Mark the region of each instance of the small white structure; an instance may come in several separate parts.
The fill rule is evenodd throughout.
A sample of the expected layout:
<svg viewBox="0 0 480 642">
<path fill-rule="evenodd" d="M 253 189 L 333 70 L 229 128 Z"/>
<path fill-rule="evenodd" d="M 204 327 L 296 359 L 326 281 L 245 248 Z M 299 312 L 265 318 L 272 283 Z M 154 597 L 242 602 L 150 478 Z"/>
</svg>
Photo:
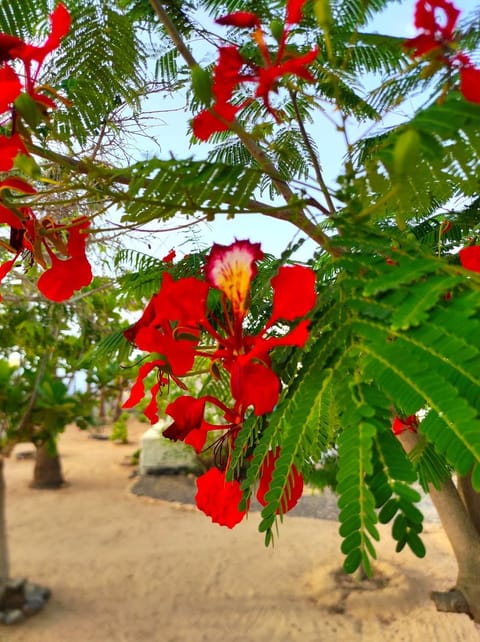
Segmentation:
<svg viewBox="0 0 480 642">
<path fill-rule="evenodd" d="M 163 437 L 162 433 L 166 426 L 162 421 L 150 427 L 141 437 L 141 447 L 139 463 L 139 474 L 142 475 L 150 474 L 168 469 L 177 469 L 196 470 L 198 467 L 198 461 L 195 453 L 192 447 L 186 445 L 181 441 L 176 442 Z"/>
</svg>

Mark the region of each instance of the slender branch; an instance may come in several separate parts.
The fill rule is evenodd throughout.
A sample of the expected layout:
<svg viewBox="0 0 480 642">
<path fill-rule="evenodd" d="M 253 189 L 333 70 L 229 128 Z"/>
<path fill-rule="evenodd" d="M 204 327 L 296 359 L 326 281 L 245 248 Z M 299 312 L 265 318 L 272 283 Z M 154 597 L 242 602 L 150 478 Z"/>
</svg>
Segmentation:
<svg viewBox="0 0 480 642">
<path fill-rule="evenodd" d="M 231 131 L 236 134 L 244 146 L 259 166 L 271 179 L 274 185 L 287 203 L 291 203 L 296 196 L 273 162 L 252 136 L 248 134 L 236 119 L 231 122 L 227 123 Z M 166 12 L 160 0 L 150 0 L 150 3 L 159 19 L 162 23 L 170 37 L 187 64 L 191 68 L 198 64 L 184 41 L 182 36 Z M 300 229 L 332 255 L 338 254 L 337 249 L 332 248 L 328 236 L 323 233 L 318 226 L 312 223 L 303 211 L 297 210 L 292 216 L 283 219 L 291 223 Z M 279 215 L 274 218 L 282 218 Z"/>
<path fill-rule="evenodd" d="M 310 139 L 306 130 L 304 122 L 299 110 L 296 92 L 290 90 L 290 95 L 302 137 L 313 167 L 317 181 L 320 187 L 328 206 L 328 212 L 332 215 L 336 215 L 336 209 L 324 179 L 320 163 L 316 153 L 311 143 Z"/>
<path fill-rule="evenodd" d="M 161 2 L 157 0 L 150 0 L 150 4 L 165 28 L 173 43 L 188 65 L 191 68 L 197 65 L 196 61 L 187 46 L 186 46 L 180 33 L 171 19 L 163 7 Z"/>
</svg>

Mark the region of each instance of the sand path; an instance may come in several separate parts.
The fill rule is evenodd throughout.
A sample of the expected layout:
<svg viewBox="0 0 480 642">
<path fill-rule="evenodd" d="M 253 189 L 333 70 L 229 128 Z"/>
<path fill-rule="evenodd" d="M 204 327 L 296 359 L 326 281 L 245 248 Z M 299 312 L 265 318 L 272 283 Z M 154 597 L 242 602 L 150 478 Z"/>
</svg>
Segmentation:
<svg viewBox="0 0 480 642">
<path fill-rule="evenodd" d="M 480 628 L 463 615 L 437 614 L 428 596 L 431 589 L 448 589 L 455 579 L 455 564 L 439 524 L 426 524 L 427 558 L 419 561 L 407 551 L 397 556 L 387 534 L 378 548 L 378 580 L 362 585 L 337 573 L 343 559 L 339 550 L 338 524 L 332 521 L 296 517 L 286 518 L 274 549 L 264 549 L 262 536 L 257 532 L 258 514 L 254 514 L 233 531 L 213 525 L 192 507 L 134 496 L 128 492 L 130 469 L 120 465 L 126 455 L 138 448 L 138 437 L 146 426 L 136 426 L 131 432 L 132 444 L 124 447 L 92 439 L 76 429 L 68 429 L 60 443 L 64 473 L 70 485 L 58 491 L 33 491 L 27 487 L 32 474 L 32 461 L 11 459 L 7 462 L 8 518 L 12 573 L 51 587 L 54 596 L 43 612 L 17 627 L 0 627 L 0 642 L 297 642 L 424 642 L 480 642 Z"/>
</svg>

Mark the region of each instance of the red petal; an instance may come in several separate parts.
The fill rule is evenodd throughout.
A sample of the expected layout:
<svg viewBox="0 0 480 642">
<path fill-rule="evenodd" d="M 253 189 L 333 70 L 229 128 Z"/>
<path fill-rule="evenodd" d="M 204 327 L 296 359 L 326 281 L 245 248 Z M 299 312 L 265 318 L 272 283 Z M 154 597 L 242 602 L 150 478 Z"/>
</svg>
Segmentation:
<svg viewBox="0 0 480 642">
<path fill-rule="evenodd" d="M 0 190 L 5 188 L 10 189 L 21 192 L 27 194 L 36 194 L 36 189 L 31 185 L 22 179 L 14 177 L 9 177 L 4 180 L 0 182 Z"/>
<path fill-rule="evenodd" d="M 128 341 L 135 344 L 137 335 L 141 328 L 148 327 L 152 323 L 155 318 L 155 298 L 159 295 L 154 295 L 150 301 L 147 305 L 141 317 L 137 322 L 126 329 L 123 334 Z"/>
<path fill-rule="evenodd" d="M 171 335 L 166 334 L 159 331 L 153 327 L 143 327 L 138 331 L 135 342 L 138 348 L 146 351 L 160 354 L 167 362 L 173 374 L 177 376 L 181 376 L 187 374 L 192 368 L 194 361 L 197 341 L 184 340 L 177 340 Z"/>
<path fill-rule="evenodd" d="M 158 422 L 158 406 L 157 395 L 160 388 L 162 382 L 158 381 L 152 386 L 151 391 L 151 400 L 144 409 L 143 413 L 149 420 L 152 425 Z"/>
<path fill-rule="evenodd" d="M 82 256 L 77 256 L 62 260 L 51 254 L 51 267 L 44 272 L 40 277 L 38 281 L 37 286 L 44 296 L 50 300 L 58 302 L 64 301 L 71 297 L 75 291 L 90 284 L 93 277 L 90 264 L 86 258 Z"/>
<path fill-rule="evenodd" d="M 14 265 L 18 257 L 18 253 L 14 258 L 14 259 L 7 261 L 0 265 L 0 282 L 3 280 L 6 275 L 10 272 Z"/>
<path fill-rule="evenodd" d="M 51 31 L 43 46 L 25 45 L 12 50 L 10 52 L 27 64 L 34 59 L 40 66 L 42 64 L 47 55 L 59 47 L 62 39 L 68 34 L 71 23 L 71 18 L 69 12 L 63 4 L 60 2 L 50 16 Z"/>
<path fill-rule="evenodd" d="M 166 364 L 160 360 L 153 360 L 140 366 L 136 380 L 132 388 L 129 396 L 122 406 L 122 408 L 131 408 L 138 404 L 143 399 L 145 395 L 144 379 L 148 376 L 153 369 L 157 367 L 162 367 Z"/>
<path fill-rule="evenodd" d="M 307 0 L 288 0 L 286 8 L 286 24 L 297 24 L 301 22 L 302 18 L 302 10 Z"/>
<path fill-rule="evenodd" d="M 27 155 L 29 155 L 18 133 L 11 136 L 0 136 L 0 171 L 10 171 L 13 167 L 16 156 L 20 153 Z"/>
<path fill-rule="evenodd" d="M 183 442 L 191 431 L 200 429 L 204 420 L 205 401 L 204 397 L 198 399 L 184 394 L 168 405 L 165 412 L 173 418 L 174 422 L 163 432 L 163 436 L 175 441 L 179 440 Z"/>
<path fill-rule="evenodd" d="M 264 255 L 260 248 L 260 243 L 252 243 L 247 240 L 241 241 L 237 240 L 229 246 L 214 244 L 206 264 L 205 269 L 207 280 L 212 286 L 220 290 L 230 302 L 232 306 L 233 313 L 241 318 L 246 314 L 248 307 L 248 301 L 251 283 L 257 272 L 256 261 L 262 259 Z"/>
<path fill-rule="evenodd" d="M 220 25 L 229 26 L 234 26 L 240 28 L 249 28 L 260 27 L 261 23 L 259 17 L 255 14 L 250 12 L 238 11 L 216 19 L 215 22 Z"/>
<path fill-rule="evenodd" d="M 211 518 L 212 522 L 232 528 L 244 518 L 246 511 L 239 511 L 238 506 L 242 498 L 242 492 L 238 481 L 225 481 L 225 473 L 223 473 L 215 467 L 197 479 L 197 493 L 195 499 L 198 508 Z"/>
<path fill-rule="evenodd" d="M 161 260 L 165 263 L 169 263 L 173 261 L 176 256 L 176 251 L 173 249 L 171 249 Z"/>
<path fill-rule="evenodd" d="M 180 329 L 189 329 L 193 331 L 202 321 L 205 317 L 206 313 L 206 303 L 209 287 L 205 281 L 192 277 L 187 277 L 174 281 L 170 275 L 166 271 L 163 275 L 161 287 L 155 302 L 156 310 L 156 319 L 159 321 L 169 321 L 177 323 Z"/>
<path fill-rule="evenodd" d="M 8 34 L 0 33 L 0 63 L 2 63 L 11 60 L 15 57 L 10 53 L 12 49 L 18 49 L 26 44 L 19 38 Z"/>
<path fill-rule="evenodd" d="M 469 270 L 476 272 L 480 272 L 480 246 L 469 246 L 464 248 L 460 250 L 459 255 L 460 261 L 463 267 Z"/>
<path fill-rule="evenodd" d="M 214 69 L 212 90 L 217 102 L 216 111 L 221 114 L 222 109 L 221 105 L 227 105 L 230 103 L 234 90 L 238 84 L 249 78 L 240 75 L 240 69 L 244 66 L 245 62 L 237 46 L 231 46 L 219 47 L 219 54 L 217 62 Z M 226 119 L 230 121 L 233 120 L 233 116 Z"/>
<path fill-rule="evenodd" d="M 415 11 L 415 26 L 420 29 L 428 33 L 437 33 L 444 39 L 449 40 L 453 38 L 453 34 L 460 12 L 453 4 L 447 0 L 417 0 Z M 439 9 L 444 12 L 444 19 L 442 19 L 442 25 L 437 19 Z"/>
<path fill-rule="evenodd" d="M 0 98 L 0 113 L 7 111 L 18 96 L 20 95 L 22 87 L 21 83 L 16 73 L 7 64 L 4 67 L 0 69 L 0 85 L 1 89 Z M 0 52 L 1 50 L 1 40 L 0 42 Z"/>
<path fill-rule="evenodd" d="M 71 227 L 69 227 L 68 246 L 68 252 L 70 256 L 85 256 L 85 252 L 88 233 L 88 229 L 90 226 L 90 220 L 85 217 L 80 217 L 71 221 Z"/>
<path fill-rule="evenodd" d="M 301 474 L 293 464 L 287 479 L 287 485 L 284 491 L 284 494 L 281 500 L 281 509 L 277 510 L 277 513 L 285 513 L 293 508 L 301 497 L 303 492 L 303 478 Z M 261 467 L 259 487 L 256 495 L 259 502 L 265 507 L 268 503 L 265 496 L 269 490 L 274 470 L 281 451 L 278 446 L 275 451 L 269 451 Z"/>
<path fill-rule="evenodd" d="M 192 122 L 192 127 L 194 135 L 200 140 L 206 141 L 215 133 L 229 130 L 229 123 L 233 122 L 236 114 L 240 108 L 229 104 L 216 103 L 211 109 L 205 110 L 196 115 Z"/>
<path fill-rule="evenodd" d="M 279 320 L 290 321 L 303 316 L 312 310 L 316 301 L 316 292 L 315 290 L 316 278 L 315 272 L 308 267 L 298 266 L 291 266 L 281 267 L 277 275 L 270 281 L 274 290 L 272 315 L 267 325 L 269 327 Z"/>
<path fill-rule="evenodd" d="M 466 100 L 476 103 L 480 103 L 480 70 L 472 66 L 462 67 L 460 71 L 460 90 Z"/>
<path fill-rule="evenodd" d="M 239 359 L 231 366 L 231 389 L 233 398 L 245 408 L 251 405 L 254 409 L 254 414 L 258 416 L 271 412 L 278 401 L 280 390 L 280 382 L 276 374 L 268 367 L 260 363 L 254 363 L 250 361 L 242 364 Z"/>
<path fill-rule="evenodd" d="M 414 57 L 418 57 L 423 55 L 438 48 L 439 44 L 433 35 L 429 34 L 421 34 L 413 38 L 406 40 L 403 44 L 406 49 L 410 49 L 414 50 L 409 54 Z"/>
<path fill-rule="evenodd" d="M 0 204 L 0 223 L 4 223 L 15 229 L 23 229 L 24 227 L 23 223 L 14 212 Z"/>
</svg>

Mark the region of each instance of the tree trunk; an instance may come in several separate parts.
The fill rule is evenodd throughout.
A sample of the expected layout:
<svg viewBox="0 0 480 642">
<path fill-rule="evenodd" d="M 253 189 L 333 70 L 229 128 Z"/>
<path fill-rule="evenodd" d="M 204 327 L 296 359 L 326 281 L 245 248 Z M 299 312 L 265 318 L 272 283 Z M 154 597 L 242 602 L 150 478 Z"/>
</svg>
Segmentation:
<svg viewBox="0 0 480 642">
<path fill-rule="evenodd" d="M 458 573 L 456 583 L 452 590 L 445 592 L 432 592 L 432 597 L 438 610 L 468 613 L 475 621 L 480 622 L 480 534 L 471 518 L 467 507 L 452 480 L 448 479 L 439 490 L 429 484 L 429 493 L 454 553 L 458 567 Z M 406 431 L 398 435 L 399 440 L 408 454 L 418 442 L 419 438 L 418 434 Z M 465 481 L 465 487 L 468 491 L 468 481 Z M 470 484 L 471 493 L 476 494 Z"/>
<path fill-rule="evenodd" d="M 471 470 L 469 474 L 458 478 L 458 490 L 472 522 L 474 525 L 478 533 L 480 534 L 480 494 L 473 489 L 471 477 Z"/>
<path fill-rule="evenodd" d="M 42 489 L 56 489 L 62 487 L 65 483 L 63 478 L 61 466 L 61 461 L 57 451 L 53 455 L 45 442 L 36 446 L 36 456 L 34 470 L 33 480 L 31 484 L 31 488 Z"/>
<path fill-rule="evenodd" d="M 9 560 L 6 521 L 6 501 L 4 467 L 4 458 L 0 453 L 0 603 L 2 599 L 6 588 L 7 579 L 9 579 Z"/>
<path fill-rule="evenodd" d="M 107 423 L 106 400 L 105 396 L 105 392 L 104 388 L 101 387 L 99 390 L 99 422 L 102 426 L 103 425 Z"/>
</svg>

